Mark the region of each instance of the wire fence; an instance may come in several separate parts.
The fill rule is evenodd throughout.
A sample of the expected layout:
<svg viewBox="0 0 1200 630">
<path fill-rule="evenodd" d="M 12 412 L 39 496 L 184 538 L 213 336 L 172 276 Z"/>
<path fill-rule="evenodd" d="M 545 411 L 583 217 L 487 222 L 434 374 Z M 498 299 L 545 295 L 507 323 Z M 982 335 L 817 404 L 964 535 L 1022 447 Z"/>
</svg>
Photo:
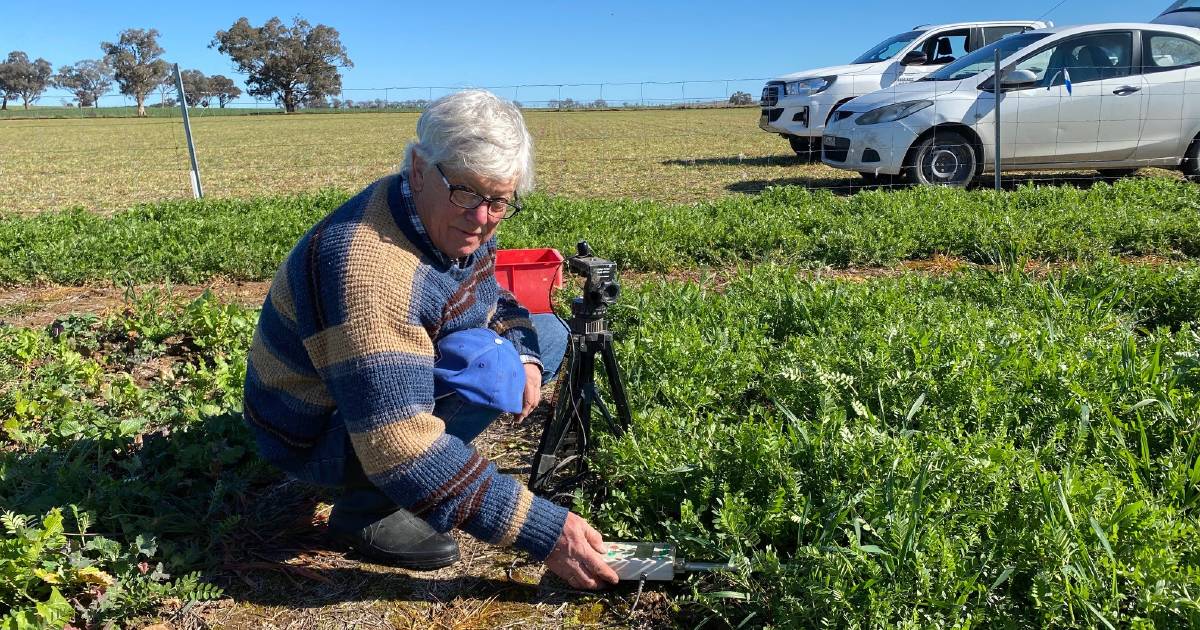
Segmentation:
<svg viewBox="0 0 1200 630">
<path fill-rule="evenodd" d="M 756 100 L 766 78 L 730 78 L 664 81 L 524 84 L 468 86 L 400 86 L 344 88 L 336 95 L 325 96 L 322 109 L 416 109 L 445 95 L 470 88 L 486 89 L 531 109 L 622 108 L 666 107 L 728 103 L 731 96 L 740 93 Z M 255 97 L 244 94 L 223 104 L 215 97 L 208 97 L 206 105 L 193 104 L 201 113 L 213 109 L 231 109 L 282 110 L 277 99 Z M 129 95 L 110 91 L 96 98 L 94 107 L 78 109 L 102 115 L 104 109 L 136 107 L 136 102 Z M 43 106 L 66 108 L 77 107 L 78 101 L 74 92 L 51 88 L 37 100 Z M 173 109 L 177 95 L 173 88 L 153 90 L 144 101 L 149 109 Z M 10 103 L 10 108 L 21 108 L 20 104 Z"/>
<path fill-rule="evenodd" d="M 783 86 L 756 79 L 660 82 L 653 89 L 679 89 L 676 99 L 647 89 L 651 83 L 491 86 L 499 94 L 520 100 L 535 139 L 538 187 L 546 193 L 571 197 L 651 199 L 669 203 L 686 203 L 760 193 L 769 186 L 790 185 L 844 194 L 922 184 L 995 186 L 1006 189 L 1025 184 L 1092 185 L 1142 171 L 1138 176 L 1197 176 L 1200 126 L 1200 66 L 1146 74 L 1118 74 L 1110 67 L 1074 67 L 1065 76 L 1003 85 L 999 95 L 984 82 L 898 83 L 855 100 L 837 93 L 790 97 Z M 353 115 L 362 108 L 323 109 L 316 116 L 258 115 L 264 107 L 191 108 L 191 124 L 206 194 L 220 198 L 286 194 L 330 186 L 352 191 L 395 169 L 415 129 L 420 89 L 425 100 L 459 88 L 427 87 L 362 89 L 362 94 L 381 94 L 388 115 Z M 30 213 L 76 205 L 109 212 L 139 203 L 191 197 L 189 156 L 179 107 L 150 107 L 151 117 L 0 119 L 0 210 Z M 729 96 L 737 92 L 756 94 L 751 106 L 731 107 Z M 636 100 L 624 102 L 620 87 L 640 90 Z M 999 104 L 1000 144 L 994 143 Z M 599 107 L 610 95 L 622 103 Z M 999 155 L 1002 177 L 992 178 Z"/>
</svg>

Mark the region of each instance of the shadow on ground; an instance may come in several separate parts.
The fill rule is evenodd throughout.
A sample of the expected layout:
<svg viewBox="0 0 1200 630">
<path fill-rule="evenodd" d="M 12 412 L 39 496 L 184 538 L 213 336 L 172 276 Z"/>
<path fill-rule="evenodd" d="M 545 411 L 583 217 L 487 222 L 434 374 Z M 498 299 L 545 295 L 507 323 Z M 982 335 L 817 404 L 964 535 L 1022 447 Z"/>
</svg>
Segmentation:
<svg viewBox="0 0 1200 630">
<path fill-rule="evenodd" d="M 854 174 L 849 174 L 845 177 L 820 177 L 804 176 L 766 180 L 746 180 L 729 184 L 726 189 L 733 192 L 749 195 L 759 194 L 770 186 L 796 186 L 816 190 L 826 190 L 838 196 L 846 196 L 869 190 L 893 190 L 913 187 L 887 175 L 871 180 Z M 1048 186 L 1069 186 L 1086 190 L 1102 182 L 1111 183 L 1115 180 L 1082 170 L 1077 173 L 1034 173 L 1003 175 L 1001 185 L 1004 191 L 1013 191 L 1025 185 Z M 989 175 L 974 182 L 973 189 L 991 189 L 994 185 L 994 179 Z"/>
<path fill-rule="evenodd" d="M 252 436 L 238 413 L 222 413 L 177 427 L 121 438 L 82 440 L 25 451 L 0 451 L 0 467 L 8 481 L 0 489 L 0 509 L 40 515 L 54 507 L 76 506 L 93 517 L 90 531 L 129 546 L 138 536 L 158 541 L 156 558 L 173 577 L 198 570 L 203 580 L 224 588 L 222 601 L 157 612 L 179 627 L 247 627 L 267 623 L 258 613 L 267 608 L 285 626 L 308 619 L 328 623 L 350 612 L 366 614 L 403 609 L 402 619 L 454 620 L 511 617 L 531 620 L 530 627 L 553 627 L 576 614 L 580 606 L 598 604 L 600 612 L 626 608 L 632 597 L 623 589 L 597 596 L 573 590 L 520 553 L 493 547 L 458 534 L 463 560 L 437 572 L 420 573 L 367 563 L 329 543 L 326 534 L 327 511 L 337 492 L 288 479 L 255 456 Z M 496 424 L 479 447 L 502 468 L 514 472 L 527 470 L 529 436 L 513 434 L 522 430 L 513 422 Z M 643 605 L 638 615 L 656 614 L 667 605 L 665 597 L 657 611 Z"/>
<path fill-rule="evenodd" d="M 704 166 L 729 166 L 762 167 L 803 166 L 813 164 L 820 164 L 820 159 L 805 158 L 795 155 L 772 155 L 752 157 L 738 156 L 664 160 L 662 165 L 691 167 Z"/>
</svg>

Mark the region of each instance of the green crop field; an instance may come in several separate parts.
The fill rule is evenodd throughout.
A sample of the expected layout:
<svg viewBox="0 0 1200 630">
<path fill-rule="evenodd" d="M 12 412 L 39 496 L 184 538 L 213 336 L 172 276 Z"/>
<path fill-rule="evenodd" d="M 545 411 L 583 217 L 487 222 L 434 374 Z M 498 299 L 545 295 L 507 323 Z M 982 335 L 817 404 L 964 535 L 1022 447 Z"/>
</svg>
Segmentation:
<svg viewBox="0 0 1200 630">
<path fill-rule="evenodd" d="M 636 431 L 604 445 L 599 466 L 609 492 L 589 514 L 619 536 L 666 538 L 680 543 L 689 559 L 731 556 L 743 560 L 741 573 L 725 577 L 720 592 L 697 591 L 695 602 L 732 626 L 752 619 L 782 627 L 960 627 L 964 625 L 1030 627 L 1194 626 L 1200 622 L 1197 503 L 1200 493 L 1200 396 L 1200 335 L 1195 327 L 1197 276 L 1195 266 L 1155 270 L 1106 264 L 1036 279 L 1015 268 L 934 278 L 915 275 L 851 284 L 833 281 L 797 282 L 793 271 L 769 265 L 738 276 L 719 294 L 688 283 L 643 284 L 617 315 L 633 398 L 642 403 Z"/>
<path fill-rule="evenodd" d="M 502 246 L 570 248 L 581 237 L 619 264 L 627 282 L 612 319 L 635 416 L 632 429 L 620 437 L 601 434 L 593 464 L 603 483 L 577 493 L 574 506 L 612 539 L 670 539 L 692 560 L 732 558 L 736 571 L 693 578 L 667 590 L 669 614 L 686 627 L 1197 627 L 1200 612 L 1200 187 L 1169 176 L 1006 190 L 818 190 L 768 184 L 832 184 L 844 175 L 786 156 L 786 144 L 754 127 L 755 110 L 670 110 L 646 112 L 528 112 L 538 146 L 539 193 L 501 231 Z M 169 291 L 168 284 L 268 280 L 298 236 L 361 185 L 393 169 L 416 118 L 409 113 L 202 117 L 196 127 L 210 200 L 188 201 L 182 131 L 171 119 L 0 120 L 0 282 L 11 295 L 40 286 L 130 287 L 122 306 L 99 313 L 69 312 L 42 326 L 21 322 L 35 305 L 9 300 L 0 315 L 0 628 L 144 623 L 218 598 L 257 607 L 254 567 L 276 566 L 245 553 L 268 546 L 327 497 L 289 483 L 258 459 L 240 416 L 246 353 L 258 310 L 207 292 L 191 301 Z M 341 593 L 338 572 L 292 565 L 285 591 L 310 583 Z M 343 602 L 271 601 L 284 609 Z M 471 595 L 493 603 L 490 586 Z"/>
<path fill-rule="evenodd" d="M 1166 259 L 1200 258 L 1200 187 L 1159 177 L 1096 185 L 1089 189 L 1027 187 L 1012 193 L 921 188 L 892 191 L 870 191 L 847 197 L 792 187 L 772 189 L 756 196 L 693 204 L 568 199 L 536 195 L 525 210 L 500 229 L 501 246 L 516 248 L 549 246 L 570 252 L 578 239 L 588 239 L 596 249 L 628 270 L 653 272 L 782 261 L 810 267 L 879 265 L 946 255 L 984 264 L 1031 258 L 1053 261 L 1082 261 L 1108 256 L 1154 256 Z M 0 219 L 0 285 L 101 283 L 107 281 L 199 283 L 216 276 L 242 280 L 268 280 L 297 239 L 313 224 L 348 198 L 346 193 L 329 191 L 288 197 L 173 202 L 143 206 L 106 218 L 81 210 Z"/>
</svg>

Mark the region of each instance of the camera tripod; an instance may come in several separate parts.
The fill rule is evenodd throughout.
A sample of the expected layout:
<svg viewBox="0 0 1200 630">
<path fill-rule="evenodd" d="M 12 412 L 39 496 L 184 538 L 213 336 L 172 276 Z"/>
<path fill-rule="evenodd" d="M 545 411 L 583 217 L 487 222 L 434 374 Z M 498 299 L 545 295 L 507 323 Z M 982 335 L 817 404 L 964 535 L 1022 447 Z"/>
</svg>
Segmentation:
<svg viewBox="0 0 1200 630">
<path fill-rule="evenodd" d="M 569 337 L 565 367 L 557 386 L 553 416 L 546 424 L 533 459 L 528 487 L 536 493 L 553 497 L 568 491 L 582 480 L 587 472 L 586 457 L 592 445 L 592 409 L 598 410 L 612 434 L 620 434 L 630 426 L 631 414 L 612 342 L 613 336 L 606 322 L 607 307 L 615 303 L 620 291 L 615 275 L 615 263 L 595 257 L 586 242 L 582 241 L 577 246 L 578 255 L 568 259 L 568 268 L 586 278 L 583 296 L 572 300 L 571 316 L 567 322 Z M 615 413 L 615 418 L 596 386 L 597 354 L 603 366 Z"/>
</svg>

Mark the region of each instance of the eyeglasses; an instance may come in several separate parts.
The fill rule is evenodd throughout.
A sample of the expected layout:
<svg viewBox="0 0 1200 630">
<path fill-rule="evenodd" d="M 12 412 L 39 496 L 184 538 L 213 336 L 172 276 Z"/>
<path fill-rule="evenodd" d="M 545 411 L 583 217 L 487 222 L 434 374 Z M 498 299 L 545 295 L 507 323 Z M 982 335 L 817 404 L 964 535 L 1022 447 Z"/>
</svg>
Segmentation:
<svg viewBox="0 0 1200 630">
<path fill-rule="evenodd" d="M 466 186 L 450 184 L 440 164 L 434 164 L 437 169 L 450 193 L 449 198 L 452 203 L 460 208 L 473 210 L 486 202 L 488 206 L 488 214 L 494 218 L 509 219 L 522 209 L 518 199 L 510 200 L 503 197 L 489 197 L 480 195 Z"/>
</svg>

